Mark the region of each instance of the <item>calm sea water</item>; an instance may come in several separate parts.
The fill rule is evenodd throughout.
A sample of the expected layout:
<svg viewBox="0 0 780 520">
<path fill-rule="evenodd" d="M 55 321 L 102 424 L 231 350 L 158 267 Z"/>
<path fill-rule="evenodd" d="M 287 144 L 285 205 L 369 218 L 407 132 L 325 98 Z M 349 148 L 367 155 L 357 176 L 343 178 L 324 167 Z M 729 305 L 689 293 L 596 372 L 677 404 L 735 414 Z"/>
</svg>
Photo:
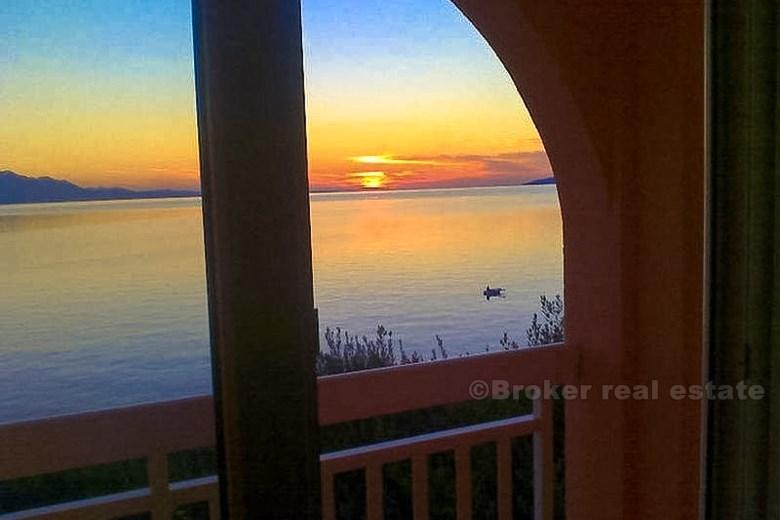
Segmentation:
<svg viewBox="0 0 780 520">
<path fill-rule="evenodd" d="M 0 422 L 181 397 L 211 391 L 200 199 L 179 199 L 0 206 Z M 560 213 L 554 186 L 313 195 L 311 204 L 316 298 L 323 332 L 327 325 L 370 336 L 380 322 L 402 339 L 406 350 L 429 352 L 438 333 L 451 354 L 484 351 L 487 345 L 495 347 L 504 331 L 521 340 L 540 295 L 562 292 L 562 250 Z M 506 297 L 488 301 L 480 294 L 487 284 L 506 288 Z"/>
</svg>

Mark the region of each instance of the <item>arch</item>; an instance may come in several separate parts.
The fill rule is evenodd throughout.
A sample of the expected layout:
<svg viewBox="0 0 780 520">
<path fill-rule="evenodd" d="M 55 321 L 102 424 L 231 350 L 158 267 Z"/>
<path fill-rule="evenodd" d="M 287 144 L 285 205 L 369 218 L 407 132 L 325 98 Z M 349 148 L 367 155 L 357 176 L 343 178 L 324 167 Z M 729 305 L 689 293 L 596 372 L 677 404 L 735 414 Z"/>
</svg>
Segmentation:
<svg viewBox="0 0 780 520">
<path fill-rule="evenodd" d="M 577 104 L 550 49 L 531 23 L 519 2 L 493 2 L 490 11 L 479 0 L 452 0 L 484 36 L 506 68 L 524 100 L 543 142 L 556 179 L 563 223 L 564 263 L 564 288 L 566 296 L 566 334 L 569 345 L 600 345 L 619 343 L 618 330 L 612 330 L 612 338 L 606 337 L 608 330 L 588 327 L 593 303 L 590 298 L 593 287 L 584 287 L 583 280 L 600 285 L 593 272 L 609 273 L 620 267 L 615 264 L 599 264 L 600 259 L 589 253 L 594 246 L 602 250 L 615 249 L 617 236 L 603 233 L 611 227 L 602 210 L 608 206 L 609 197 L 606 180 L 590 134 Z M 570 438 L 567 442 L 567 509 L 581 508 L 591 514 L 587 503 L 589 494 L 599 493 L 607 503 L 619 504 L 622 478 L 622 465 L 616 457 L 606 469 L 613 478 L 594 479 L 592 470 L 584 470 L 593 463 L 578 454 L 578 447 Z M 602 416 L 604 424 L 616 424 L 613 418 L 621 416 L 619 406 L 601 407 L 597 410 L 570 406 L 567 410 L 567 431 L 577 430 L 579 435 L 593 437 L 605 432 L 589 427 L 596 423 L 590 419 L 596 415 Z M 610 374 L 620 370 L 617 359 L 603 367 L 597 379 L 609 380 Z M 608 434 L 612 450 L 620 444 L 621 432 L 616 429 Z M 603 242 L 598 244 L 588 229 L 600 229 Z M 600 293 L 614 294 L 616 287 L 601 284 Z M 619 309 L 603 308 L 595 311 L 604 316 Z M 586 416 L 581 421 L 577 416 L 578 412 Z"/>
<path fill-rule="evenodd" d="M 702 383 L 702 306 L 704 203 L 704 3 L 691 2 L 671 12 L 660 3 L 614 2 L 537 2 L 521 0 L 452 0 L 495 50 L 523 97 L 543 141 L 557 179 L 563 224 L 567 344 L 578 352 L 580 384 L 641 384 L 652 378 L 665 385 Z M 695 518 L 699 509 L 701 406 L 696 403 L 673 403 L 664 397 L 648 403 L 595 400 L 567 403 L 567 514 L 572 518 Z"/>
<path fill-rule="evenodd" d="M 575 209 L 574 204 L 596 204 L 604 202 L 607 198 L 606 185 L 600 175 L 599 161 L 578 106 L 564 81 L 558 63 L 537 31 L 529 22 L 519 2 L 491 2 L 489 10 L 481 0 L 452 0 L 458 9 L 466 16 L 494 50 L 515 84 L 526 105 L 543 142 L 558 182 L 558 188 L 562 203 Z M 591 190 L 588 197 L 567 196 L 569 192 L 575 192 L 574 186 L 586 181 L 591 184 Z M 577 162 L 577 168 L 567 167 L 573 162 Z"/>
</svg>

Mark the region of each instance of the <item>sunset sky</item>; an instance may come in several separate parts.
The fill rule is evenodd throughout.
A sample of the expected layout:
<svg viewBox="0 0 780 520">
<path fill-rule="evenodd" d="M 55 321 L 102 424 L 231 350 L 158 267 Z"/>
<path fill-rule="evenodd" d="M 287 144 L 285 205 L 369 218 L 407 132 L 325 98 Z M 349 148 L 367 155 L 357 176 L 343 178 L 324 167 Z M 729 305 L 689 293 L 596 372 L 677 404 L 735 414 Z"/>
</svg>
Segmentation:
<svg viewBox="0 0 780 520">
<path fill-rule="evenodd" d="M 303 0 L 305 65 L 311 187 L 316 190 L 443 187 L 514 184 L 550 175 L 549 165 L 536 130 L 506 71 L 484 40 L 448 0 Z M 3 3 L 0 19 L 5 35 L 0 41 L 0 168 L 27 175 L 49 175 L 89 186 L 197 188 L 198 182 L 197 139 L 195 122 L 190 0 L 15 0 Z"/>
</svg>

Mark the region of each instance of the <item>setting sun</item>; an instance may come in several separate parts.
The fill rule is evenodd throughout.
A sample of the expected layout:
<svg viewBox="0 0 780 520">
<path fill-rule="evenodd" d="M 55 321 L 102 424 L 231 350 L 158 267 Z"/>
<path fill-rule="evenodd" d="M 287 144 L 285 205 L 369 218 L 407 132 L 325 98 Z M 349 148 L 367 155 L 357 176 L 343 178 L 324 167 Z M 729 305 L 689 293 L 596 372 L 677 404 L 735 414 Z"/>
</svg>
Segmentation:
<svg viewBox="0 0 780 520">
<path fill-rule="evenodd" d="M 358 179 L 359 178 L 360 186 L 365 189 L 378 189 L 386 187 L 386 183 L 387 181 L 385 173 L 381 171 L 371 171 L 369 172 L 359 172 L 352 175 Z"/>
</svg>

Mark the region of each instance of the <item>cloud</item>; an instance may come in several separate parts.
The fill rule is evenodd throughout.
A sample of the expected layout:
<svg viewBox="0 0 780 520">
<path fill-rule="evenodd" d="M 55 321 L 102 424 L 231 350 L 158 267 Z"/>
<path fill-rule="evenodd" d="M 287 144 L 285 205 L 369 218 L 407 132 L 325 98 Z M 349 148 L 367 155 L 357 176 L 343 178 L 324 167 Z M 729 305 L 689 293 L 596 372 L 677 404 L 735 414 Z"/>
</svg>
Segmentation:
<svg viewBox="0 0 780 520">
<path fill-rule="evenodd" d="M 531 180 L 551 176 L 552 172 L 546 153 L 542 151 L 529 151 L 497 154 L 446 154 L 431 156 L 410 156 L 378 155 L 349 157 L 343 167 L 320 171 L 312 170 L 312 188 L 316 190 L 353 189 L 362 185 L 355 172 L 360 173 L 360 165 L 371 165 L 382 171 L 384 177 L 381 185 L 397 189 L 491 186 L 522 184 Z"/>
<path fill-rule="evenodd" d="M 399 157 L 396 169 L 392 163 L 385 166 L 385 173 L 400 186 L 409 187 L 454 187 L 520 184 L 535 179 L 552 175 L 552 171 L 545 152 L 537 151 L 533 152 L 520 152 L 490 155 L 443 155 L 432 157 Z"/>
<path fill-rule="evenodd" d="M 443 156 L 441 160 L 449 160 L 451 164 L 466 164 L 477 167 L 487 175 L 508 175 L 529 180 L 535 178 L 539 175 L 551 175 L 552 171 L 546 153 L 542 151 L 532 151 L 530 152 L 518 152 L 490 155 L 471 155 Z"/>
<path fill-rule="evenodd" d="M 378 164 L 383 165 L 404 164 L 427 165 L 431 166 L 440 164 L 439 162 L 434 160 L 398 158 L 391 155 L 371 155 L 367 156 L 359 156 L 349 158 L 353 162 L 364 164 Z"/>
</svg>

